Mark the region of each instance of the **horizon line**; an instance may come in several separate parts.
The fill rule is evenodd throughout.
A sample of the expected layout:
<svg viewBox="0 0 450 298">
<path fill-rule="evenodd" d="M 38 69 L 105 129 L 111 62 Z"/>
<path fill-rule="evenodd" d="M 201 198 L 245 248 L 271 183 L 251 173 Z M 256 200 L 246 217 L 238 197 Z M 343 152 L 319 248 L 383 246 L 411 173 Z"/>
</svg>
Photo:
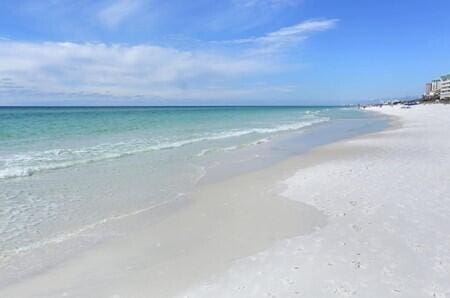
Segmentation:
<svg viewBox="0 0 450 298">
<path fill-rule="evenodd" d="M 352 106 L 356 106 L 359 104 L 331 104 L 327 105 L 322 105 L 0 105 L 0 108 L 143 108 L 145 107 L 152 108 L 189 107 L 339 107 Z"/>
</svg>

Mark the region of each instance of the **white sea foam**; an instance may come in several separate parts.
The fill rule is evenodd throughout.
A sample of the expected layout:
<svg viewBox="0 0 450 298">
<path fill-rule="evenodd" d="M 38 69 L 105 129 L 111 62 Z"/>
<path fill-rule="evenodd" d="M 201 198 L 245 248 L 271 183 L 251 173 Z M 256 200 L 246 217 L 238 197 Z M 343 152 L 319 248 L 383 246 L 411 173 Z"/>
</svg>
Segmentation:
<svg viewBox="0 0 450 298">
<path fill-rule="evenodd" d="M 322 118 L 310 119 L 298 122 L 265 128 L 238 129 L 208 134 L 198 137 L 159 143 L 146 140 L 135 140 L 110 144 L 102 144 L 95 146 L 78 149 L 57 149 L 19 154 L 2 157 L 0 157 L 0 179 L 23 177 L 30 176 L 37 172 L 60 169 L 83 164 L 99 161 L 118 158 L 135 154 L 153 151 L 172 149 L 177 148 L 199 142 L 219 140 L 238 137 L 251 134 L 272 134 L 281 132 L 298 130 L 307 127 L 323 122 L 329 121 L 329 118 L 323 117 Z M 235 145 L 221 150 L 236 150 L 241 145 Z M 205 149 L 200 156 L 209 153 L 211 149 Z"/>
<path fill-rule="evenodd" d="M 204 149 L 200 151 L 201 152 L 197 154 L 198 158 L 209 154 L 215 152 L 226 152 L 233 151 L 244 148 L 250 146 L 258 145 L 266 143 L 270 141 L 270 138 L 263 138 L 252 142 L 243 144 L 238 146 L 218 147 Z"/>
</svg>

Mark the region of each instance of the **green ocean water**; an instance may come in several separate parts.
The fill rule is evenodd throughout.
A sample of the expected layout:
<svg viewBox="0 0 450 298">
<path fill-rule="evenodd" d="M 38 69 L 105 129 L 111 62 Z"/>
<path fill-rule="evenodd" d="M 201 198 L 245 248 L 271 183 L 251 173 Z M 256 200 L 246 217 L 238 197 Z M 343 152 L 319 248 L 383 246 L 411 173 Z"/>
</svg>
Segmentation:
<svg viewBox="0 0 450 298">
<path fill-rule="evenodd" d="M 212 143 L 234 138 L 235 144 L 276 133 L 300 129 L 322 122 L 330 120 L 339 110 L 327 108 L 303 108 L 215 107 L 144 108 L 0 108 L 0 179 L 33 175 L 41 171 L 68 167 L 88 162 L 111 159 L 133 154 L 176 148 L 202 142 L 206 150 Z M 347 111 L 349 117 L 353 112 Z"/>
</svg>

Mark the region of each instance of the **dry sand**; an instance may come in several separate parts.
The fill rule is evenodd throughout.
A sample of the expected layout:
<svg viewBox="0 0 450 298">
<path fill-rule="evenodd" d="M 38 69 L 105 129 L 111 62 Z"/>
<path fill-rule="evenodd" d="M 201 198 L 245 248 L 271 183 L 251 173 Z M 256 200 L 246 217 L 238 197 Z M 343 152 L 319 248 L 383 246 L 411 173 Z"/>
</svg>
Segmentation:
<svg viewBox="0 0 450 298">
<path fill-rule="evenodd" d="M 236 261 L 226 274 L 219 275 L 185 292 L 181 297 L 424 297 L 450 298 L 450 105 L 427 105 L 404 109 L 397 106 L 372 109 L 398 118 L 401 125 L 386 131 L 325 146 L 297 159 L 313 159 L 324 160 L 324 156 L 334 156 L 331 160 L 298 170 L 296 174 L 284 181 L 288 188 L 282 193 L 286 197 L 315 207 L 327 215 L 328 224 L 314 233 L 281 241 L 269 249 L 252 256 Z"/>
</svg>

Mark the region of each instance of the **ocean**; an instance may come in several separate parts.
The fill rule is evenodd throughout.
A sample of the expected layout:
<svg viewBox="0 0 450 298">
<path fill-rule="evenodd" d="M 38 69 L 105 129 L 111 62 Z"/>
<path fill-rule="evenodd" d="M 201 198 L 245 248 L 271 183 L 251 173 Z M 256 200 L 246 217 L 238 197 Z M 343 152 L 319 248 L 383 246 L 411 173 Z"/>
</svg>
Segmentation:
<svg viewBox="0 0 450 298">
<path fill-rule="evenodd" d="M 0 285 L 47 266 L 69 255 L 130 230 L 120 225 L 135 216 L 156 217 L 158 208 L 189 200 L 189 192 L 202 183 L 262 166 L 313 146 L 348 136 L 381 128 L 384 120 L 355 108 L 327 107 L 66 107 L 19 107 L 0 108 L 0 281 Z"/>
</svg>

